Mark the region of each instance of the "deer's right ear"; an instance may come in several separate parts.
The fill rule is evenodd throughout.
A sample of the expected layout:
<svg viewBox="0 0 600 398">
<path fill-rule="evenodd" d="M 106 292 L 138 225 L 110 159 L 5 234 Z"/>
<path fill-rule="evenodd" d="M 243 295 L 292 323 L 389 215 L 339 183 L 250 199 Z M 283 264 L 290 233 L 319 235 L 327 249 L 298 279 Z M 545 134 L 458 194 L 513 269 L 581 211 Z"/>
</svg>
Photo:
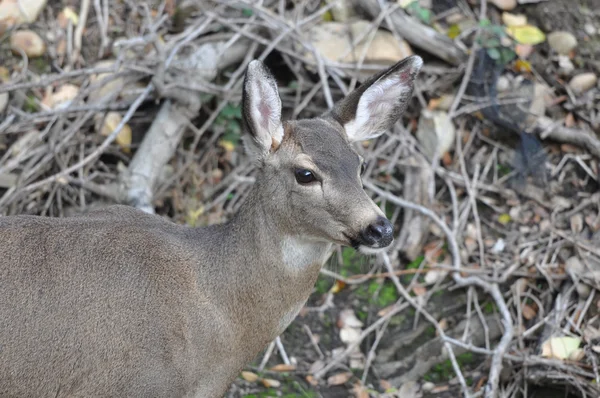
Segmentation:
<svg viewBox="0 0 600 398">
<path fill-rule="evenodd" d="M 414 86 L 414 81 L 423 64 L 422 58 L 416 56 L 410 56 L 387 69 L 373 76 L 335 105 L 329 114 L 343 126 L 350 142 L 361 141 L 377 137 L 392 127 L 404 112 L 411 98 Z"/>
<path fill-rule="evenodd" d="M 260 60 L 252 60 L 248 66 L 243 86 L 242 103 L 242 108 L 244 125 L 249 135 L 244 136 L 244 142 L 247 151 L 259 159 L 264 158 L 272 149 L 276 149 L 282 141 L 284 132 L 281 117 L 282 108 L 276 81 L 265 65 Z"/>
</svg>

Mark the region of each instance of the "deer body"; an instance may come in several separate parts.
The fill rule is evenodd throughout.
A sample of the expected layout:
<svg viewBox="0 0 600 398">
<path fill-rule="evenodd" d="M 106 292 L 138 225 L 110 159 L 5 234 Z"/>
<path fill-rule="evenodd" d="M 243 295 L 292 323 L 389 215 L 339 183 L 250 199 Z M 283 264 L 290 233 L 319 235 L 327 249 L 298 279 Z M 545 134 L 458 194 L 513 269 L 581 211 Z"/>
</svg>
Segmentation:
<svg viewBox="0 0 600 398">
<path fill-rule="evenodd" d="M 353 135 L 360 131 L 373 135 L 396 121 L 412 91 L 412 81 L 422 61 L 414 56 L 385 72 L 399 80 L 398 104 L 392 106 L 369 97 L 371 85 L 375 91 L 390 84 L 384 72 L 341 102 L 332 112 L 321 118 L 283 123 L 280 119 L 281 106 L 274 81 L 260 62 L 251 63 L 246 79 L 243 104 L 246 127 L 251 139 L 245 143 L 260 163 L 257 180 L 243 207 L 228 223 L 204 228 L 188 228 L 125 206 L 115 206 L 83 216 L 60 219 L 31 216 L 0 217 L 0 397 L 77 397 L 102 396 L 153 397 L 221 397 L 243 367 L 288 326 L 307 300 L 333 243 L 375 248 L 391 244 L 392 227 L 361 187 L 359 172 L 361 160 L 349 143 L 366 136 L 351 137 L 345 125 L 352 122 Z M 348 108 L 359 113 L 361 108 L 387 112 L 374 118 L 361 114 L 348 119 Z"/>
</svg>

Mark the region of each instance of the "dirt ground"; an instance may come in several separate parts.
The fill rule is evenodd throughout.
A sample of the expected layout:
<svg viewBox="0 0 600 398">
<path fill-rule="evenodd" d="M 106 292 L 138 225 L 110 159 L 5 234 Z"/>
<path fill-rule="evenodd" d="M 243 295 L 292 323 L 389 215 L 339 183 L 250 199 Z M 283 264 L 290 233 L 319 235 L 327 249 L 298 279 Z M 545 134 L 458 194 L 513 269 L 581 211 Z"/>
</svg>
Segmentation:
<svg viewBox="0 0 600 398">
<path fill-rule="evenodd" d="M 285 119 L 319 115 L 369 75 L 410 54 L 419 54 L 425 61 L 407 112 L 391 132 L 362 146 L 368 165 L 363 177 L 366 189 L 395 224 L 396 238 L 388 254 L 370 257 L 339 246 L 326 265 L 307 304 L 280 339 L 281 345 L 262 353 L 231 386 L 228 397 L 570 397 L 600 397 L 600 307 L 600 166 L 600 9 L 596 0 L 511 1 L 507 0 L 287 1 L 70 0 L 41 2 L 39 10 L 29 10 L 29 20 L 2 17 L 9 0 L 0 0 L 0 215 L 33 214 L 62 217 L 115 203 L 127 203 L 194 227 L 224 222 L 237 210 L 251 189 L 255 170 L 242 147 L 241 82 L 249 60 L 262 57 L 278 79 Z M 19 42 L 17 32 L 32 34 Z"/>
</svg>

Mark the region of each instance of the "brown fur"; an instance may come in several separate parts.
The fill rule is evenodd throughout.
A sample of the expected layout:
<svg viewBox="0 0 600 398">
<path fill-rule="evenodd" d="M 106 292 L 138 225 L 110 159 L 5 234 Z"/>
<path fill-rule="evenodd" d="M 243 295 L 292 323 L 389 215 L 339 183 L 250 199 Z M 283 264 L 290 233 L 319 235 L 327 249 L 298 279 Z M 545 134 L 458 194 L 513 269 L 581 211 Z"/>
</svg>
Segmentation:
<svg viewBox="0 0 600 398">
<path fill-rule="evenodd" d="M 362 189 L 359 176 L 360 160 L 345 136 L 343 126 L 331 116 L 314 119 L 285 123 L 284 136 L 276 151 L 268 147 L 258 150 L 274 151 L 262 159 L 255 186 L 239 212 L 228 223 L 204 228 L 188 228 L 125 206 L 115 206 L 83 216 L 60 219 L 28 216 L 0 217 L 0 397 L 88 397 L 95 396 L 160 397 L 221 397 L 244 366 L 281 332 L 310 294 L 332 242 L 350 245 L 357 235 L 382 213 Z M 317 167 L 321 179 L 320 186 L 304 187 L 294 181 L 294 167 L 308 160 Z"/>
</svg>

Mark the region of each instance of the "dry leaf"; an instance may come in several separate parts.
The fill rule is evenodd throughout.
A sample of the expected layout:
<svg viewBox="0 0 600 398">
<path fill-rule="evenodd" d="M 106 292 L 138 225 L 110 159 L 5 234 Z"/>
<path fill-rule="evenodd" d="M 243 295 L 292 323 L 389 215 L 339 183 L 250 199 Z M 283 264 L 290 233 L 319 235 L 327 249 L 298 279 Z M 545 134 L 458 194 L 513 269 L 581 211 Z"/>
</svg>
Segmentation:
<svg viewBox="0 0 600 398">
<path fill-rule="evenodd" d="M 278 388 L 282 385 L 281 384 L 278 380 L 270 379 L 262 379 L 261 381 L 263 385 L 267 388 Z"/>
<path fill-rule="evenodd" d="M 291 365 L 283 364 L 279 364 L 274 366 L 269 370 L 276 372 L 288 372 L 293 371 L 297 368 L 295 366 L 290 364 Z"/>
<path fill-rule="evenodd" d="M 568 358 L 578 349 L 581 342 L 581 338 L 562 336 L 564 337 L 553 337 L 545 341 L 542 345 L 542 357 L 549 358 L 559 359 L 563 360 Z"/>
<path fill-rule="evenodd" d="M 117 112 L 108 112 L 105 117 L 102 125 L 100 129 L 100 134 L 104 136 L 109 136 L 122 121 L 121 115 Z M 129 153 L 132 140 L 132 132 L 130 127 L 126 123 L 121 130 L 117 135 L 115 141 L 121 148 L 125 153 Z"/>
<path fill-rule="evenodd" d="M 376 30 L 372 41 L 368 42 L 372 34 L 363 35 L 371 28 L 371 21 L 360 20 L 352 22 L 326 22 L 313 26 L 308 33 L 311 42 L 322 57 L 332 62 L 353 63 L 357 61 L 357 54 L 362 54 L 366 44 L 369 44 L 366 50 L 365 63 L 373 63 L 387 65 L 395 64 L 398 60 L 412 55 L 412 50 L 406 41 L 396 39 L 392 33 L 384 30 Z M 354 38 L 364 37 L 357 45 L 353 47 Z M 307 51 L 306 56 L 310 58 L 315 58 L 311 51 Z"/>
<path fill-rule="evenodd" d="M 522 310 L 523 317 L 527 320 L 529 320 L 533 319 L 536 315 L 537 313 L 535 309 L 529 305 L 523 305 Z"/>
<path fill-rule="evenodd" d="M 383 317 L 384 316 L 394 309 L 397 306 L 394 304 L 392 304 L 380 310 L 377 314 L 379 317 Z"/>
<path fill-rule="evenodd" d="M 252 372 L 248 371 L 242 371 L 241 373 L 241 377 L 245 380 L 249 382 L 256 382 L 259 378 L 260 377 L 256 374 Z"/>
<path fill-rule="evenodd" d="M 338 280 L 336 280 L 334 284 L 330 290 L 331 293 L 334 294 L 339 293 L 346 285 L 346 283 L 342 281 Z"/>
<path fill-rule="evenodd" d="M 349 372 L 342 372 L 344 373 L 340 373 L 330 376 L 327 380 L 328 387 L 329 386 L 335 386 L 344 384 L 350 380 L 353 375 Z"/>
<path fill-rule="evenodd" d="M 318 381 L 316 380 L 314 376 L 310 375 L 307 375 L 305 379 L 311 386 L 316 386 L 318 385 Z"/>
<path fill-rule="evenodd" d="M 30 58 L 42 56 L 46 50 L 46 45 L 40 36 L 36 33 L 30 30 L 23 30 L 19 31 L 16 31 L 11 34 L 10 41 L 10 47 L 13 53 L 20 56 L 22 50 Z"/>
<path fill-rule="evenodd" d="M 352 394 L 353 394 L 355 398 L 369 398 L 370 396 L 367 388 L 360 383 L 356 383 L 353 387 L 352 390 Z"/>
<path fill-rule="evenodd" d="M 525 26 L 527 23 L 527 18 L 525 15 L 519 14 L 514 14 L 506 12 L 502 12 L 502 22 L 507 26 Z"/>
<path fill-rule="evenodd" d="M 415 284 L 412 289 L 413 293 L 417 296 L 423 296 L 427 293 L 427 289 L 423 286 L 418 284 Z"/>
<path fill-rule="evenodd" d="M 10 26 L 26 23 L 31 23 L 35 21 L 46 4 L 46 0 L 2 0 L 0 3 L 0 20 Z"/>
</svg>

